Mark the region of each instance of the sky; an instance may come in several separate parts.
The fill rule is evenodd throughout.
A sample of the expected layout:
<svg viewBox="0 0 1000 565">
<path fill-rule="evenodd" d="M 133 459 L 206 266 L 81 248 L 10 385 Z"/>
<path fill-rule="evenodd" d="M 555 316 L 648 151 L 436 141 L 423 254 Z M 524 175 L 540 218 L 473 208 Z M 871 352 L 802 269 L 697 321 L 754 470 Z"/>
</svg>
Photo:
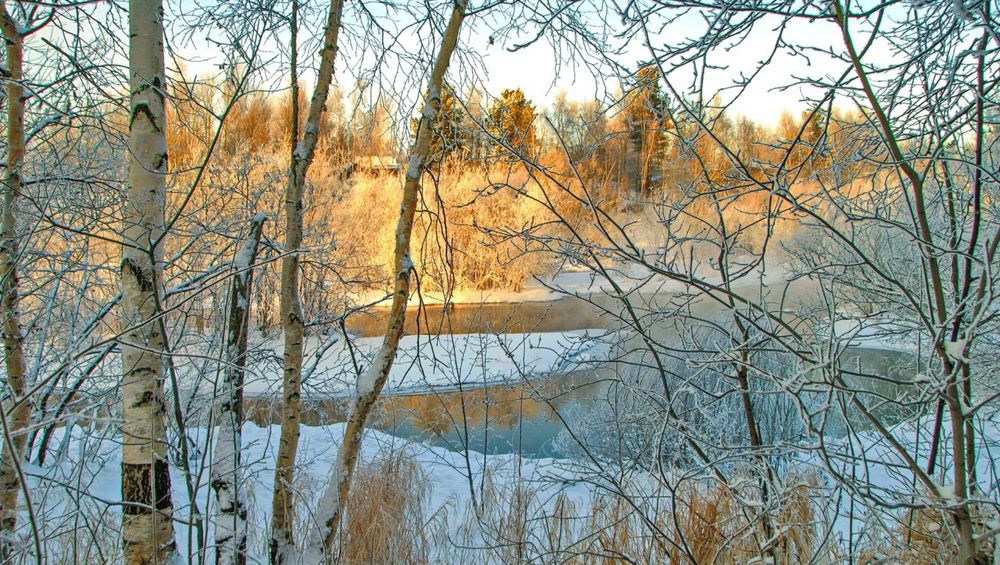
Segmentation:
<svg viewBox="0 0 1000 565">
<path fill-rule="evenodd" d="M 564 60 L 558 64 L 552 46 L 544 39 L 512 53 L 508 47 L 529 35 L 531 30 L 509 30 L 504 40 L 490 42 L 487 32 L 491 25 L 473 25 L 463 35 L 463 47 L 481 57 L 481 64 L 455 63 L 452 75 L 471 76 L 494 97 L 506 88 L 521 88 L 536 106 L 545 107 L 563 90 L 571 100 L 587 100 L 620 91 L 620 83 L 615 78 L 595 78 L 584 65 Z M 779 88 L 795 81 L 795 77 L 839 74 L 844 65 L 814 52 L 809 59 L 785 53 L 777 56 L 728 111 L 731 115 L 746 115 L 761 125 L 774 126 L 786 110 L 796 116 L 807 108 L 802 98 L 817 92 L 803 87 Z M 722 45 L 708 62 L 713 66 L 705 75 L 705 91 L 712 93 L 729 85 L 742 72 L 748 72 L 774 49 L 776 34 L 765 20 L 739 46 L 729 49 Z M 416 103 L 417 82 L 414 71 L 399 70 L 415 64 L 427 69 L 430 52 L 425 48 L 419 63 L 400 57 L 385 63 L 386 69 L 397 66 L 396 70 L 383 70 L 382 82 L 400 91 L 395 97 L 398 107 Z M 842 49 L 839 29 L 830 21 L 801 22 L 790 24 L 785 31 L 785 41 L 806 43 L 818 48 Z M 189 72 L 204 75 L 218 72 L 217 50 L 195 35 L 187 44 L 174 44 L 180 53 L 190 60 L 184 65 Z M 349 103 L 357 69 L 371 65 L 376 56 L 354 44 L 345 49 L 349 62 L 342 57 L 337 67 L 337 82 Z M 629 68 L 637 68 L 640 61 L 649 60 L 649 51 L 638 39 L 623 40 L 622 53 L 616 57 L 619 63 Z M 389 32 L 400 34 L 399 52 L 420 52 L 415 34 L 403 17 L 398 21 L 386 21 Z M 698 21 L 681 19 L 662 33 L 690 36 L 700 32 Z M 673 86 L 690 96 L 692 72 L 676 71 L 668 75 Z M 326 2 L 320 2 L 310 19 L 315 29 L 325 18 Z M 265 74 L 272 80 L 282 81 L 287 71 L 277 68 Z M 419 37 L 431 37 L 431 30 L 425 26 L 419 29 Z M 314 75 L 306 71 L 302 77 L 308 84 Z M 732 95 L 723 93 L 722 100 L 730 103 Z M 278 41 L 287 41 L 287 36 L 280 33 Z M 424 41 L 418 44 L 428 46 L 433 42 Z"/>
<path fill-rule="evenodd" d="M 487 85 L 490 92 L 497 93 L 506 88 L 521 88 L 530 100 L 543 105 L 551 103 L 557 93 L 565 91 L 570 99 L 592 99 L 600 90 L 594 77 L 584 69 L 561 69 L 560 76 L 554 79 L 556 68 L 551 47 L 544 44 L 535 44 L 524 50 L 512 53 L 496 48 L 488 51 L 484 60 L 489 70 Z M 785 110 L 795 114 L 802 112 L 807 107 L 801 101 L 804 92 L 800 87 L 778 92 L 775 88 L 786 83 L 792 74 L 803 74 L 803 63 L 784 56 L 762 73 L 747 91 L 740 96 L 731 109 L 735 113 L 752 117 L 758 123 L 769 126 L 776 124 Z M 731 68 L 712 72 L 707 82 L 708 90 L 712 91 L 730 84 L 734 70 L 747 69 L 773 44 L 762 38 L 760 42 L 732 55 L 726 63 Z M 670 77 L 678 87 L 687 86 L 691 77 L 678 73 Z M 608 83 L 608 89 L 612 92 L 619 87 Z M 727 103 L 731 97 L 724 96 Z"/>
<path fill-rule="evenodd" d="M 539 41 L 522 50 L 511 53 L 499 45 L 489 46 L 484 50 L 484 62 L 489 69 L 487 85 L 492 93 L 505 88 L 521 88 L 529 99 L 545 104 L 551 102 L 559 91 L 566 91 L 571 99 L 591 98 L 601 91 L 594 77 L 584 68 L 556 67 L 553 50 L 548 43 Z M 738 97 L 730 111 L 736 114 L 748 116 L 758 123 L 767 126 L 774 126 L 786 110 L 796 115 L 808 108 L 802 98 L 818 94 L 817 90 L 799 86 L 780 88 L 795 81 L 795 77 L 839 74 L 845 64 L 813 52 L 808 59 L 781 52 L 754 80 L 749 88 Z M 773 51 L 777 35 L 766 21 L 756 27 L 739 46 L 731 49 L 719 48 L 709 62 L 713 68 L 705 76 L 705 90 L 710 93 L 726 88 L 742 72 L 749 72 Z M 784 31 L 784 41 L 805 44 L 818 48 L 843 49 L 839 28 L 830 21 L 801 22 L 790 23 Z M 635 69 L 641 61 L 649 61 L 649 50 L 637 40 L 630 42 L 621 62 Z M 678 90 L 691 92 L 692 73 L 675 72 L 667 76 Z M 685 22 L 679 20 L 668 33 L 698 33 L 694 25 L 685 30 Z M 722 95 L 724 102 L 732 102 L 732 93 Z M 613 92 L 619 85 L 607 83 L 607 89 Z"/>
</svg>

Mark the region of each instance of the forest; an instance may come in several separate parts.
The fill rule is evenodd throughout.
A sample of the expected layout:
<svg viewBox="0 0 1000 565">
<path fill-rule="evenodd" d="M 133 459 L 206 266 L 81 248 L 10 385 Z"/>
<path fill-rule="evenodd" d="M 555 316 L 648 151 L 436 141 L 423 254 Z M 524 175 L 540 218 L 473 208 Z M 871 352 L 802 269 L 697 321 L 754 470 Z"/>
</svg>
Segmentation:
<svg viewBox="0 0 1000 565">
<path fill-rule="evenodd" d="M 0 167 L 0 564 L 283 565 L 434 563 L 651 564 L 1000 563 L 1000 222 L 1000 4 L 987 0 L 0 0 Z"/>
</svg>

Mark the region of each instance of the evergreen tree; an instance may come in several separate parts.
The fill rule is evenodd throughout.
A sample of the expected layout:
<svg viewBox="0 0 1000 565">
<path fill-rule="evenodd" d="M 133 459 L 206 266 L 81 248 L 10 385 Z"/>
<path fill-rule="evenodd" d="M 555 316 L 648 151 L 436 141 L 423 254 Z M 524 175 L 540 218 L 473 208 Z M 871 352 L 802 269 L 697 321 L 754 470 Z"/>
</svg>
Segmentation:
<svg viewBox="0 0 1000 565">
<path fill-rule="evenodd" d="M 536 133 L 535 119 L 536 113 L 534 105 L 527 100 L 522 90 L 518 89 L 506 89 L 501 92 L 501 96 L 492 103 L 488 113 L 488 128 L 490 133 L 500 143 L 515 150 L 525 157 L 532 157 L 536 155 L 540 145 Z"/>
</svg>

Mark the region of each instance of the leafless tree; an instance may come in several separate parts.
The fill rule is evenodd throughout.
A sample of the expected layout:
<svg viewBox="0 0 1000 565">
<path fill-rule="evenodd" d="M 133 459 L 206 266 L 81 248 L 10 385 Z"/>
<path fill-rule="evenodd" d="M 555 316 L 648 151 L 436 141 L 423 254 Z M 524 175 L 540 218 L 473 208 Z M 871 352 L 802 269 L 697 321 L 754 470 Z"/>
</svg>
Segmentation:
<svg viewBox="0 0 1000 565">
<path fill-rule="evenodd" d="M 295 497 L 292 487 L 300 424 L 301 388 L 304 330 L 304 322 L 299 293 L 299 260 L 298 251 L 302 243 L 302 200 L 307 173 L 315 154 L 322 114 L 325 109 L 337 53 L 343 6 L 342 0 L 334 0 L 330 6 L 320 57 L 320 68 L 301 139 L 298 138 L 297 110 L 292 112 L 293 125 L 291 130 L 296 135 L 285 198 L 286 230 L 285 250 L 287 254 L 282 264 L 281 295 L 281 317 L 284 336 L 284 364 L 282 418 L 282 428 L 275 477 L 274 505 L 272 510 L 271 561 L 276 564 L 287 562 L 294 547 L 293 540 Z M 293 84 L 297 82 L 297 46 L 293 45 Z M 297 108 L 297 86 L 293 103 L 293 108 Z M 297 30 L 293 29 L 292 40 L 295 44 Z"/>
<path fill-rule="evenodd" d="M 163 398 L 163 364 L 164 336 L 158 323 L 162 286 L 162 248 L 167 164 L 163 13 L 161 1 L 132 3 L 129 15 L 130 43 L 129 196 L 122 234 L 123 240 L 121 270 L 123 306 L 130 329 L 122 341 L 123 384 L 122 393 L 124 443 L 122 460 L 123 534 L 126 562 L 137 564 L 168 562 L 176 549 L 173 532 L 170 476 L 167 455 L 165 420 L 166 407 Z"/>
<path fill-rule="evenodd" d="M 317 513 L 318 533 L 310 543 L 313 557 L 329 559 L 335 542 L 357 461 L 365 425 L 387 379 L 405 326 L 407 304 L 410 294 L 410 281 L 413 262 L 410 256 L 410 242 L 423 172 L 431 151 L 432 127 L 440 109 L 444 77 L 458 43 L 462 24 L 466 14 L 465 1 L 457 0 L 453 5 L 430 76 L 416 137 L 409 156 L 397 229 L 394 258 L 395 288 L 385 336 L 377 357 L 358 378 L 356 395 L 347 422 L 336 465 L 333 469 Z"/>
<path fill-rule="evenodd" d="M 244 419 L 243 392 L 248 340 L 253 269 L 266 215 L 259 212 L 253 219 L 247 238 L 233 262 L 236 272 L 231 286 L 226 341 L 227 366 L 218 405 L 220 433 L 216 439 L 211 483 L 216 495 L 216 564 L 243 565 L 247 560 L 247 513 L 245 485 L 241 484 L 241 432 Z"/>
<path fill-rule="evenodd" d="M 549 209 L 562 231 L 555 237 L 546 226 L 508 234 L 565 255 L 604 281 L 607 296 L 587 299 L 619 320 L 627 338 L 625 360 L 641 380 L 620 386 L 653 407 L 657 422 L 649 429 L 653 460 L 662 461 L 665 437 L 682 437 L 692 465 L 745 503 L 760 557 L 777 558 L 787 542 L 768 535 L 793 482 L 780 480 L 774 469 L 793 453 L 797 469 L 814 468 L 833 492 L 862 505 L 909 533 L 919 513 L 947 516 L 947 531 L 935 539 L 961 563 L 982 562 L 992 550 L 994 535 L 982 517 L 995 515 L 997 504 L 977 479 L 977 425 L 995 411 L 996 369 L 984 356 L 996 328 L 995 304 L 997 225 L 983 198 L 996 190 L 992 98 L 997 85 L 985 70 L 996 66 L 996 25 L 989 2 L 969 9 L 942 3 L 910 6 L 813 5 L 651 2 L 615 7 L 624 24 L 622 37 L 634 34 L 642 42 L 670 100 L 670 142 L 694 153 L 697 171 L 679 199 L 645 197 L 632 205 L 655 213 L 662 243 L 650 249 L 638 227 L 621 217 L 601 186 L 581 176 L 573 161 L 562 176 L 524 159 L 538 189 L 516 188 Z M 811 94 L 807 116 L 794 138 L 771 149 L 766 162 L 741 152 L 722 131 L 732 102 L 754 85 L 757 74 L 783 57 L 824 60 L 824 70 L 797 80 Z M 703 83 L 721 52 L 761 38 L 775 39 L 775 48 L 718 96 Z M 891 339 L 932 354 L 906 362 L 902 373 L 887 374 L 860 360 L 854 348 Z M 552 19 L 539 18 L 540 29 L 576 30 L 563 36 L 578 45 L 595 45 L 604 34 L 570 15 L 553 12 Z M 712 421 L 727 398 L 738 398 L 742 432 L 719 450 Z M 769 398 L 781 398 L 799 421 L 785 438 L 761 423 L 777 414 Z M 820 28 L 840 39 L 832 48 L 795 37 L 792 30 Z M 714 23 L 692 36 L 673 34 L 691 16 Z M 852 105 L 862 118 L 854 121 L 836 119 L 833 104 Z M 867 469 L 858 448 L 881 450 L 877 471 Z M 624 75 L 628 70 L 606 45 L 605 68 Z M 839 163 L 828 160 L 832 147 L 846 142 L 853 149 Z M 912 551 L 910 534 L 889 544 L 891 552 Z M 671 368 L 670 359 L 679 359 L 698 370 Z M 858 552 L 854 529 L 845 544 Z M 736 479 L 749 473 L 755 489 Z M 676 479 L 662 475 L 664 483 L 675 489 Z M 658 380 L 660 389 L 651 397 L 648 387 Z M 769 274 L 788 269 L 777 281 Z"/>
</svg>

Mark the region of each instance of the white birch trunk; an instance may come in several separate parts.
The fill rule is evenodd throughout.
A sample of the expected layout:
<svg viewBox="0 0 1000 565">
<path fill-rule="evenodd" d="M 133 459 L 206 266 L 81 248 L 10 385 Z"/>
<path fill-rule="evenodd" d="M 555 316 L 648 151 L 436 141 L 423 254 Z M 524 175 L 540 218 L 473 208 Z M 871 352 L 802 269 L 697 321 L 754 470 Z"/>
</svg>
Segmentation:
<svg viewBox="0 0 1000 565">
<path fill-rule="evenodd" d="M 337 460 L 316 513 L 317 527 L 307 549 L 307 562 L 318 563 L 329 558 L 334 544 L 355 468 L 366 421 L 385 383 L 404 330 L 407 301 L 410 291 L 410 276 L 413 265 L 410 255 L 410 241 L 422 174 L 430 152 L 433 135 L 432 128 L 441 106 L 441 94 L 444 76 L 457 45 L 462 22 L 465 16 L 465 0 L 459 0 L 455 3 L 431 74 L 415 142 L 409 157 L 396 233 L 396 244 L 394 256 L 395 284 L 393 299 L 384 340 L 379 352 L 372 364 L 359 377 L 356 396 L 346 425 L 344 437 Z"/>
<path fill-rule="evenodd" d="M 332 0 L 325 31 L 316 86 L 310 103 L 303 135 L 292 152 L 285 198 L 286 232 L 281 278 L 280 314 L 284 337 L 282 425 L 275 471 L 271 529 L 270 556 L 272 564 L 279 565 L 288 562 L 294 550 L 295 494 L 293 490 L 294 468 L 300 432 L 301 384 L 304 332 L 304 324 L 299 292 L 299 258 L 297 253 L 303 238 L 302 199 L 307 173 L 315 153 L 322 116 L 332 80 L 344 0 Z M 297 128 L 296 122 L 292 128 L 293 133 Z M 293 111 L 293 120 L 298 118 Z"/>
<path fill-rule="evenodd" d="M 158 324 L 163 248 L 160 242 L 164 228 L 165 178 L 167 166 L 163 24 L 162 0 L 131 0 L 129 8 L 130 46 L 130 67 L 129 188 L 124 212 L 123 255 L 121 265 L 122 305 L 126 329 L 121 342 L 123 375 L 122 388 L 123 445 L 122 463 L 123 536 L 125 564 L 168 564 L 174 557 L 176 546 L 173 538 L 171 493 L 164 418 L 163 385 L 163 359 L 164 339 Z"/>
<path fill-rule="evenodd" d="M 24 455 L 26 436 L 24 432 L 29 423 L 29 403 L 23 400 L 26 389 L 23 338 L 19 315 L 17 206 L 22 186 L 21 173 L 25 150 L 23 68 L 23 38 L 4 1 L 0 6 L 0 24 L 6 48 L 7 70 L 6 89 L 7 111 L 7 164 L 3 183 L 2 210 L 0 220 L 0 317 L 2 321 L 2 336 L 6 376 L 3 410 L 7 419 L 7 433 L 3 440 L 3 450 L 0 456 L 0 562 L 6 562 L 12 555 L 11 537 L 16 529 L 17 508 L 21 484 L 19 465 Z"/>
<path fill-rule="evenodd" d="M 218 431 L 216 439 L 210 483 L 215 495 L 215 548 L 217 565 L 244 565 L 246 561 L 247 537 L 247 516 L 246 497 L 241 488 L 241 427 L 244 419 L 243 408 L 243 390 L 249 326 L 249 308 L 253 279 L 252 272 L 266 215 L 257 213 L 253 218 L 249 235 L 234 259 L 234 272 L 230 292 L 225 356 L 227 364 L 223 372 L 223 383 L 217 401 L 217 413 Z"/>
</svg>

